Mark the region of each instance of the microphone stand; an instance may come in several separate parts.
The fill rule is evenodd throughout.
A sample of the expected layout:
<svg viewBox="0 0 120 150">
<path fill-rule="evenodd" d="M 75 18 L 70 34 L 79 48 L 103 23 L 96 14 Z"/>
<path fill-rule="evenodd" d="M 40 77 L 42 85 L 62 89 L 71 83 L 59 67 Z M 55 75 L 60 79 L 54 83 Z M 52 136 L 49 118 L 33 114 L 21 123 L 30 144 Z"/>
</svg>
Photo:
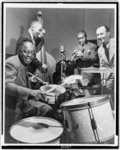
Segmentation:
<svg viewBox="0 0 120 150">
<path fill-rule="evenodd" d="M 63 59 L 64 54 L 65 56 L 65 51 L 64 46 L 61 46 L 61 84 L 63 81 L 63 76 L 64 78 L 63 74 L 64 76 L 64 71 L 66 67 L 66 65 Z"/>
</svg>

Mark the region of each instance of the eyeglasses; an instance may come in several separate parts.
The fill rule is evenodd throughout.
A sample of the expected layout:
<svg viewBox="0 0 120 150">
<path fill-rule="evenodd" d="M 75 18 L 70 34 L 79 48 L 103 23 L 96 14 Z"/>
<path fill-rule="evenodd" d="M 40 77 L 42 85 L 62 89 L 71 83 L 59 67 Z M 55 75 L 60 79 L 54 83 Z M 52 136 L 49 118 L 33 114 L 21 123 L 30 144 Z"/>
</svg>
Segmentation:
<svg viewBox="0 0 120 150">
<path fill-rule="evenodd" d="M 46 32 L 45 29 L 40 29 L 39 32 L 44 34 Z"/>
<path fill-rule="evenodd" d="M 25 54 L 29 55 L 30 54 L 34 56 L 35 54 L 35 52 L 33 51 L 29 51 L 24 49 L 22 50 Z"/>
</svg>

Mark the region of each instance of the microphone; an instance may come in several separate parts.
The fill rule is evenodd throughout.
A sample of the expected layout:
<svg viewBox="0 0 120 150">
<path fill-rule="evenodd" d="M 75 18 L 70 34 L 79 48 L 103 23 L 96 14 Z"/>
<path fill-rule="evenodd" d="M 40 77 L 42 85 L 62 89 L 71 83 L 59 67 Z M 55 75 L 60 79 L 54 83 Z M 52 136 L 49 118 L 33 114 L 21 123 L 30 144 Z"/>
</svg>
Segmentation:
<svg viewBox="0 0 120 150">
<path fill-rule="evenodd" d="M 61 44 L 60 50 L 61 54 L 65 53 L 65 47 L 62 45 Z"/>
</svg>

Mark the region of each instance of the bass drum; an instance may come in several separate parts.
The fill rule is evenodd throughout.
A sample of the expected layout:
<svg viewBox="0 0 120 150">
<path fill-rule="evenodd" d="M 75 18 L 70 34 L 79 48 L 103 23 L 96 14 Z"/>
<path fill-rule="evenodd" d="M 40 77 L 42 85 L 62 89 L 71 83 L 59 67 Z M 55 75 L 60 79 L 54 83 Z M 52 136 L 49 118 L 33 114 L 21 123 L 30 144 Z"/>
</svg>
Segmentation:
<svg viewBox="0 0 120 150">
<path fill-rule="evenodd" d="M 56 143 L 60 143 L 60 139 L 63 132 L 63 128 L 62 124 L 55 120 L 50 118 L 44 117 L 31 117 L 21 120 L 14 124 L 12 126 L 10 129 L 10 134 L 12 138 L 17 142 L 14 143 L 20 143 L 37 144 L 45 144 L 49 143 L 53 144 Z M 41 125 L 40 129 L 35 127 L 40 123 L 44 123 L 46 125 L 50 125 L 47 127 L 45 126 L 45 127 Z M 49 127 L 52 126 L 54 127 Z"/>
<path fill-rule="evenodd" d="M 102 95 L 104 96 L 95 96 L 80 98 L 66 102 L 65 102 L 61 104 L 61 108 L 63 112 L 65 125 L 67 129 L 68 134 L 71 140 L 71 143 L 105 143 L 113 138 L 114 136 L 115 131 L 114 130 L 115 125 L 114 122 L 113 114 L 110 103 L 110 98 L 106 95 Z"/>
</svg>

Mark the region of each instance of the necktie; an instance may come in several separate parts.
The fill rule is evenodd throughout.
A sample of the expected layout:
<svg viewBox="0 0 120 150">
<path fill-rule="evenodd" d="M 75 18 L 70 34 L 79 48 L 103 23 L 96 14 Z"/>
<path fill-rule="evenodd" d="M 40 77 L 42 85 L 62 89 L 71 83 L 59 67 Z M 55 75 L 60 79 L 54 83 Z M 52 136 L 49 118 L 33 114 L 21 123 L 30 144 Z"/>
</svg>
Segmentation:
<svg viewBox="0 0 120 150">
<path fill-rule="evenodd" d="M 105 44 L 103 46 L 105 50 L 105 54 L 109 62 L 109 51 Z"/>
<path fill-rule="evenodd" d="M 25 70 L 26 80 L 26 84 L 27 88 L 31 88 L 31 84 L 29 78 L 28 69 L 27 66 Z"/>
</svg>

